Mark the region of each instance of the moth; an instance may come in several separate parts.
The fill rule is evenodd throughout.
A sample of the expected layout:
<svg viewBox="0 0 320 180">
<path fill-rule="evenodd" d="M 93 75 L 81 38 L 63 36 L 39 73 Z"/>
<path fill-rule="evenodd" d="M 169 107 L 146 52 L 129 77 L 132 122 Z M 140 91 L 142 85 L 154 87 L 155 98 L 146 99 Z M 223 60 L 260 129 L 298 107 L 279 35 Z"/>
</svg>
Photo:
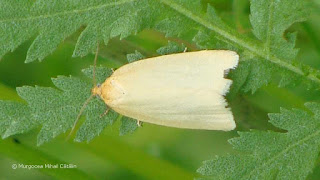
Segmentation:
<svg viewBox="0 0 320 180">
<path fill-rule="evenodd" d="M 194 52 L 186 52 L 149 58 L 133 62 L 123 66 L 118 69 L 100 85 L 95 86 L 92 90 L 92 96 L 99 96 L 107 106 L 122 115 L 144 122 L 171 127 L 193 129 L 218 130 L 228 131 L 233 130 L 236 126 L 232 113 L 224 97 L 232 84 L 232 80 L 224 78 L 229 70 L 234 68 L 238 65 L 239 57 L 237 53 L 229 50 L 203 50 Z"/>
</svg>

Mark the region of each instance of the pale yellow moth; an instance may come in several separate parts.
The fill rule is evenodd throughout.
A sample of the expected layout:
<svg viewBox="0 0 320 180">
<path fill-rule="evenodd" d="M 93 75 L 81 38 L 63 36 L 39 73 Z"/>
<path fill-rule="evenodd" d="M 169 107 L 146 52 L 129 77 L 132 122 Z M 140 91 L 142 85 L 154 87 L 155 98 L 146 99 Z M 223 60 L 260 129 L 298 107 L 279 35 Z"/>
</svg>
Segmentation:
<svg viewBox="0 0 320 180">
<path fill-rule="evenodd" d="M 113 72 L 113 73 L 101 86 L 97 86 L 92 89 L 92 95 L 98 95 L 105 103 L 108 107 L 121 114 L 141 121 L 166 126 L 180 128 L 215 130 L 220 130 L 229 131 L 236 127 L 232 113 L 224 97 L 228 91 L 232 81 L 224 77 L 228 70 L 236 67 L 239 61 L 239 57 L 236 52 L 225 50 L 204 50 L 195 52 L 188 52 L 166 55 L 140 60 L 123 66 Z"/>
</svg>

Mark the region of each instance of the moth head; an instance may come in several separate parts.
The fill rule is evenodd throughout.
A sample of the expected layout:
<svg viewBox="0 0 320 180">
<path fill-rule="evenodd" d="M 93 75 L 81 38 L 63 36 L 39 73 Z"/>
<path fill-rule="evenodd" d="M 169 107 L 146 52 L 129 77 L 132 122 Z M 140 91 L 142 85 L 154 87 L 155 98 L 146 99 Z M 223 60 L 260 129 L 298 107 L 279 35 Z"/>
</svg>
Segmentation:
<svg viewBox="0 0 320 180">
<path fill-rule="evenodd" d="M 91 93 L 92 91 L 92 95 L 96 96 L 97 95 L 101 97 L 102 93 L 102 89 L 100 84 L 97 84 L 97 87 L 96 85 L 93 89 L 92 87 Z"/>
</svg>

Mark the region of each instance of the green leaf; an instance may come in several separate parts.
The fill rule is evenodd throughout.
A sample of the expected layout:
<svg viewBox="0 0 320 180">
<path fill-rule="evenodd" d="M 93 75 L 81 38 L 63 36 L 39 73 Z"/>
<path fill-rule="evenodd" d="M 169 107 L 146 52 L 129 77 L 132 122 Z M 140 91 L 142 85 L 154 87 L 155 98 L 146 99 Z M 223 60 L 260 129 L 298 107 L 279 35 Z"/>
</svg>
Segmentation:
<svg viewBox="0 0 320 180">
<path fill-rule="evenodd" d="M 95 74 L 95 76 L 97 83 L 101 84 L 105 81 L 107 77 L 111 76 L 113 72 L 112 69 L 104 67 L 97 67 Z M 92 77 L 93 79 L 93 66 L 92 66 L 89 68 L 83 69 L 82 71 L 87 77 L 91 79 Z"/>
<path fill-rule="evenodd" d="M 160 48 L 157 51 L 157 53 L 163 55 L 171 54 L 176 53 L 180 53 L 185 51 L 186 50 L 186 46 L 183 44 L 181 44 L 181 45 L 175 42 L 169 41 L 168 40 L 168 45 Z"/>
<path fill-rule="evenodd" d="M 279 83 L 281 85 L 294 84 L 306 79 L 320 84 L 319 71 L 293 61 L 298 51 L 294 48 L 296 33 L 284 33 L 291 24 L 304 20 L 307 16 L 308 8 L 303 0 L 251 1 L 251 14 L 250 18 L 253 28 L 253 32 L 257 39 L 252 39 L 240 34 L 234 29 L 225 24 L 211 5 L 204 5 L 198 0 L 193 1 L 189 0 L 151 0 L 91 1 L 69 1 L 61 0 L 53 2 L 38 0 L 33 4 L 22 1 L 6 1 L 0 2 L 3 11 L 0 12 L 0 56 L 14 49 L 22 43 L 31 38 L 36 37 L 28 50 L 26 62 L 30 62 L 37 59 L 41 60 L 50 53 L 67 37 L 77 31 L 80 27 L 85 26 L 77 42 L 73 56 L 84 56 L 95 50 L 97 43 L 103 40 L 106 44 L 113 37 L 119 36 L 121 39 L 147 28 L 155 29 L 162 32 L 167 36 L 182 37 L 187 34 L 192 34 L 194 42 L 202 49 L 211 49 L 215 48 L 236 50 L 241 56 L 241 61 L 239 67 L 231 73 L 230 77 L 234 80 L 233 89 L 255 92 L 260 87 L 267 84 L 275 73 L 279 73 L 282 78 Z M 41 125 L 41 129 L 38 139 L 38 145 L 46 142 L 71 128 L 84 102 L 90 95 L 91 83 L 72 77 L 65 77 L 61 76 L 52 80 L 57 88 L 31 87 L 26 86 L 17 89 L 20 96 L 28 103 L 26 104 L 1 101 L 1 132 L 3 137 L 25 132 Z M 87 118 L 77 133 L 76 141 L 90 140 L 101 133 L 105 126 L 112 124 L 116 115 L 111 111 L 107 116 L 99 117 L 106 109 L 105 103 L 96 99 L 88 104 L 84 114 Z M 183 49 L 169 42 L 168 46 L 157 51 L 161 54 L 171 53 Z M 97 70 L 97 80 L 101 83 L 112 73 L 109 69 Z M 136 52 L 128 56 L 128 60 L 132 62 L 143 57 L 140 53 Z M 124 133 L 129 132 L 134 128 L 127 128 L 126 120 L 123 120 L 122 128 Z M 84 73 L 91 78 L 93 70 L 85 70 Z M 10 109 L 18 109 L 20 114 Z M 14 123 L 18 122 L 19 126 Z"/>
<path fill-rule="evenodd" d="M 39 0 L 34 3 L 27 1 L 10 1 L 0 2 L 1 9 L 0 16 L 0 58 L 8 51 L 12 51 L 25 41 L 35 36 L 36 37 L 28 51 L 27 55 L 26 62 L 31 62 L 37 59 L 41 61 L 45 57 L 54 51 L 63 40 L 79 29 L 82 25 L 86 25 L 86 29 L 82 33 L 79 38 L 74 52 L 74 56 L 83 56 L 94 50 L 96 45 L 99 40 L 103 40 L 107 43 L 110 38 L 117 36 L 123 38 L 138 31 L 143 24 L 142 17 L 146 18 L 149 12 L 145 12 L 148 6 L 147 1 L 122 0 L 118 1 L 109 0 L 104 2 L 97 0 L 91 1 L 61 0 L 50 2 L 43 0 Z"/>
<path fill-rule="evenodd" d="M 99 99 L 95 99 L 92 103 L 88 104 L 87 108 L 86 109 L 86 119 L 85 121 L 77 132 L 77 137 L 76 135 L 75 141 L 81 142 L 86 140 L 88 142 L 100 134 L 105 127 L 112 124 L 116 119 L 118 115 L 118 114 L 111 110 L 109 110 L 107 115 L 104 115 L 102 118 L 101 116 L 106 109 L 107 108 L 104 104 L 104 108 L 102 104 L 103 102 Z M 99 104 L 99 108 L 97 108 L 97 104 Z M 120 134 L 121 136 L 121 131 Z"/>
<path fill-rule="evenodd" d="M 120 136 L 127 135 L 127 134 L 131 134 L 138 128 L 137 121 L 137 120 L 130 118 L 122 116 L 121 121 L 121 125 L 119 131 L 120 129 Z"/>
<path fill-rule="evenodd" d="M 2 138 L 5 138 L 15 134 L 24 133 L 36 127 L 37 123 L 33 121 L 30 121 L 31 118 L 30 113 L 30 109 L 24 104 L 16 102 L 4 101 L 0 101 L 0 133 L 2 136 Z"/>
<path fill-rule="evenodd" d="M 296 33 L 289 33 L 285 34 L 285 30 L 290 27 L 293 23 L 305 20 L 308 15 L 308 9 L 305 1 L 301 0 L 296 0 L 292 1 L 286 0 L 275 1 L 275 0 L 268 1 L 256 0 L 251 0 L 251 11 L 250 20 L 253 27 L 253 32 L 257 38 L 263 42 L 263 46 L 262 50 L 266 57 L 262 58 L 256 57 L 252 59 L 246 59 L 251 62 L 244 62 L 241 66 L 246 68 L 245 70 L 241 68 L 238 69 L 230 76 L 239 79 L 238 76 L 248 75 L 244 83 L 244 78 L 240 81 L 235 81 L 236 90 L 241 88 L 246 92 L 251 90 L 253 94 L 260 87 L 269 83 L 273 74 L 277 74 L 281 76 L 281 79 L 278 85 L 283 86 L 303 81 L 304 77 L 313 74 L 319 74 L 319 72 L 308 68 L 307 72 L 297 64 L 293 64 L 291 61 L 297 56 L 298 50 L 293 47 L 295 47 Z M 284 61 L 291 63 L 286 69 L 281 70 L 284 64 L 280 62 L 280 67 L 275 66 L 272 62 L 272 56 L 276 56 Z M 309 86 L 313 86 L 313 83 L 304 81 Z M 299 74 L 296 70 L 292 70 L 296 68 L 300 69 Z M 298 77 L 297 74 L 303 75 Z"/>
<path fill-rule="evenodd" d="M 286 59 L 290 61 L 296 57 L 298 50 L 294 48 L 295 44 L 296 34 L 290 33 L 286 34 L 286 38 L 285 40 L 284 35 L 285 30 L 291 26 L 294 22 L 300 22 L 305 20 L 309 13 L 306 7 L 306 1 L 300 0 L 280 0 L 282 1 L 274 0 L 267 1 L 255 0 L 251 0 L 251 5 L 250 9 L 251 13 L 250 20 L 253 27 L 253 32 L 258 39 L 264 42 L 265 50 L 268 57 L 271 54 L 275 54 L 279 57 Z"/>
<path fill-rule="evenodd" d="M 294 79 L 294 83 L 310 81 L 320 85 L 320 72 L 310 67 L 302 69 L 300 65 L 292 62 L 298 52 L 295 46 L 296 33 L 284 33 L 293 23 L 305 20 L 310 11 L 305 0 L 251 0 L 251 20 L 253 32 L 257 39 L 252 39 L 240 34 L 234 29 L 228 26 L 218 15 L 215 9 L 210 5 L 206 5 L 199 0 L 122 0 L 118 1 L 110 0 L 105 1 L 95 0 L 89 2 L 85 0 L 62 0 L 51 2 L 39 0 L 34 3 L 10 0 L 0 3 L 3 10 L 0 14 L 0 57 L 9 51 L 12 51 L 29 38 L 36 37 L 28 51 L 26 62 L 30 62 L 37 59 L 41 60 L 49 54 L 67 37 L 77 31 L 80 27 L 85 26 L 77 42 L 73 56 L 84 56 L 95 50 L 97 43 L 103 41 L 106 45 L 111 38 L 118 36 L 122 39 L 145 29 L 153 29 L 163 32 L 167 36 L 178 37 L 191 36 L 200 49 L 227 49 L 237 51 L 242 58 L 246 54 L 256 57 L 255 63 L 251 63 L 249 71 L 254 71 L 258 68 L 262 74 L 267 74 L 274 65 L 282 70 L 291 73 L 285 79 L 293 74 L 300 79 Z M 264 79 L 260 79 L 264 83 L 249 82 L 252 78 L 248 77 L 243 84 L 243 90 L 252 92 L 269 82 Z M 248 57 L 240 61 L 252 61 Z M 241 76 L 238 72 L 234 72 L 235 76 Z"/>
<path fill-rule="evenodd" d="M 136 50 L 135 53 L 129 54 L 127 54 L 127 59 L 129 63 L 133 63 L 132 62 L 140 60 L 145 58 L 145 56 L 144 56 L 139 52 Z"/>
<path fill-rule="evenodd" d="M 27 105 L 20 103 L 8 101 L 0 101 L 0 113 L 1 133 L 3 138 L 16 134 L 25 132 L 41 125 L 42 127 L 38 136 L 38 145 L 40 145 L 51 140 L 60 134 L 66 132 L 72 127 L 83 104 L 90 96 L 92 87 L 91 83 L 72 77 L 60 76 L 52 79 L 53 84 L 59 89 L 44 87 L 35 87 L 25 86 L 17 89 L 19 96 L 23 98 L 27 103 Z M 96 136 L 100 134 L 107 125 L 111 125 L 118 115 L 111 110 L 107 115 L 101 116 L 107 108 L 103 101 L 97 98 L 88 103 L 83 113 L 86 117 L 86 121 L 81 126 L 75 138 L 76 141 L 90 141 Z M 104 81 L 112 72 L 110 69 L 101 67 L 96 70 L 97 79 L 99 83 Z M 87 76 L 92 77 L 92 68 L 87 69 L 82 70 Z"/>
<path fill-rule="evenodd" d="M 269 114 L 270 119 L 270 123 L 279 128 L 286 130 L 286 133 L 268 131 L 268 132 L 259 131 L 243 132 L 239 132 L 240 137 L 231 139 L 230 142 L 235 149 L 239 151 L 240 154 L 217 157 L 211 160 L 205 161 L 203 165 L 197 171 L 203 175 L 213 179 L 298 179 L 305 179 L 312 170 L 314 166 L 320 150 L 320 103 L 305 103 L 306 106 L 313 114 L 297 109 L 289 110 L 281 109 L 281 113 L 273 114 Z"/>
<path fill-rule="evenodd" d="M 267 85 L 273 77 L 280 76 L 279 87 L 296 85 L 302 82 L 305 83 L 307 88 L 318 87 L 317 77 L 319 77 L 319 71 L 298 63 L 292 62 L 295 58 L 298 52 L 298 50 L 294 48 L 295 45 L 296 33 L 289 33 L 285 34 L 285 30 L 290 27 L 293 23 L 305 20 L 308 15 L 308 7 L 306 2 L 301 0 L 289 1 L 285 0 L 277 1 L 273 1 L 251 0 L 251 13 L 250 18 L 253 28 L 253 32 L 259 40 L 264 42 L 262 50 L 265 54 L 264 58 L 257 57 L 245 58 L 243 63 L 233 72 L 231 73 L 230 77 L 235 80 L 231 92 L 234 94 L 241 89 L 246 92 L 250 91 L 253 93 L 259 88 L 264 85 Z M 277 56 L 280 66 L 278 66 L 272 62 L 273 56 Z M 286 61 L 291 64 L 286 65 L 283 63 Z M 247 52 L 246 57 L 251 52 Z M 282 67 L 287 66 L 286 69 Z"/>
<path fill-rule="evenodd" d="M 229 49 L 237 51 L 240 55 L 241 59 L 240 66 L 242 62 L 248 65 L 244 65 L 251 68 L 246 70 L 247 77 L 243 76 L 242 71 L 237 71 L 237 68 L 231 77 L 232 78 L 239 76 L 244 77 L 240 82 L 234 81 L 235 84 L 245 91 L 250 91 L 254 92 L 263 85 L 267 84 L 271 78 L 267 77 L 267 81 L 262 75 L 260 79 L 250 75 L 251 74 L 256 74 L 256 72 L 249 73 L 252 71 L 257 71 L 257 68 L 263 74 L 267 74 L 270 72 L 276 72 L 285 79 L 280 81 L 281 85 L 285 85 L 283 82 L 289 78 L 287 77 L 295 77 L 290 81 L 296 84 L 302 82 L 307 83 L 307 86 L 319 85 L 320 72 L 310 67 L 303 65 L 305 68 L 301 68 L 301 65 L 296 63 L 292 62 L 293 59 L 288 60 L 289 55 L 285 54 L 292 54 L 296 55 L 296 51 L 294 48 L 295 34 L 290 33 L 284 34 L 284 30 L 294 23 L 306 19 L 308 8 L 306 3 L 302 0 L 294 1 L 294 6 L 290 5 L 291 1 L 277 1 L 277 3 L 281 3 L 284 8 L 281 16 L 278 21 L 286 21 L 284 26 L 280 25 L 275 28 L 273 24 L 269 24 L 266 28 L 275 29 L 279 28 L 276 32 L 272 32 L 274 40 L 268 43 L 270 47 L 274 46 L 278 48 L 268 54 L 265 50 L 265 42 L 258 42 L 241 35 L 233 29 L 227 26 L 217 15 L 214 9 L 208 5 L 207 14 L 202 14 L 197 12 L 198 7 L 192 8 L 184 2 L 179 1 L 179 3 L 173 2 L 169 0 L 163 0 L 162 2 L 177 12 L 176 14 L 171 16 L 178 18 L 177 14 L 183 15 L 187 19 L 191 20 L 189 29 L 196 29 L 198 31 L 193 39 L 201 49 L 210 49 L 214 48 L 219 49 Z M 172 26 L 166 25 L 166 31 L 176 31 L 179 30 Z M 259 5 L 254 11 L 265 11 L 265 7 Z M 250 19 L 260 19 L 259 15 L 252 14 Z M 276 8 L 275 10 L 271 10 L 272 13 L 278 13 L 281 9 Z M 279 48 L 279 43 L 285 44 L 285 46 Z M 254 78 L 256 82 L 249 82 Z M 252 1 L 252 4 L 257 3 L 256 1 Z M 265 1 L 259 1 L 259 3 L 263 3 Z M 246 56 L 250 56 L 252 58 L 246 58 Z M 297 15 L 291 15 L 296 13 L 298 11 Z M 253 60 L 255 62 L 246 62 Z M 193 22 L 197 22 L 197 24 L 193 24 Z M 285 17 L 290 14 L 288 18 Z"/>
</svg>

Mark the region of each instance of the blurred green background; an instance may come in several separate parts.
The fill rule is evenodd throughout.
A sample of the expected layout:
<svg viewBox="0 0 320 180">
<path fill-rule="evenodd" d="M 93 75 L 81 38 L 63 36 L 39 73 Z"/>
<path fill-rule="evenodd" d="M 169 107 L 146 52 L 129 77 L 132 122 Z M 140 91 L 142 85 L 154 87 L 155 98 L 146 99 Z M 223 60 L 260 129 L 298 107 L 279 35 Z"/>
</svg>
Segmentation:
<svg viewBox="0 0 320 180">
<path fill-rule="evenodd" d="M 237 136 L 236 131 L 227 132 L 179 129 L 159 126 L 146 123 L 132 135 L 118 136 L 119 121 L 112 126 L 106 128 L 100 136 L 88 143 L 76 143 L 66 140 L 66 134 L 61 135 L 53 141 L 39 147 L 36 146 L 36 137 L 39 129 L 22 135 L 18 135 L 4 140 L 0 140 L 0 179 L 42 179 L 65 178 L 73 177 L 79 179 L 174 179 L 191 179 L 198 176 L 196 170 L 202 162 L 215 156 L 234 152 L 226 140 Z M 81 69 L 92 65 L 94 54 L 81 58 L 72 58 L 72 52 L 81 29 L 71 37 L 65 40 L 52 55 L 48 56 L 43 62 L 36 62 L 28 64 L 24 63 L 27 50 L 33 40 L 31 39 L 13 52 L 6 55 L 0 62 L 0 99 L 21 101 L 14 88 L 25 85 L 53 86 L 50 78 L 60 75 L 83 77 Z M 266 129 L 277 130 L 269 124 L 267 114 L 279 112 L 280 107 L 289 108 L 304 108 L 303 103 L 310 101 L 319 101 L 320 97 L 317 89 L 306 89 L 302 84 L 289 88 L 280 88 L 275 84 L 271 84 L 260 89 L 255 94 L 247 93 L 239 93 L 237 97 L 228 99 L 237 123 L 237 130 L 246 131 L 250 129 L 268 130 Z M 114 39 L 106 46 L 101 47 L 98 64 L 109 67 L 118 67 L 126 63 L 126 54 L 131 53 L 137 50 L 147 57 L 155 56 L 158 48 L 166 45 L 169 40 L 187 45 L 189 51 L 196 50 L 196 46 L 190 40 L 191 35 L 180 39 L 166 38 L 163 34 L 150 30 L 145 30 L 137 35 L 129 37 L 123 40 Z M 308 21 L 292 26 L 288 31 L 298 31 L 297 47 L 301 49 L 297 60 L 318 69 L 320 68 L 320 1 L 314 1 L 312 15 Z M 204 3 L 211 3 L 217 9 L 219 14 L 228 24 L 244 34 L 251 36 L 249 17 L 249 0 L 205 0 Z M 12 169 L 12 164 L 29 164 L 59 163 L 74 164 L 78 168 L 62 170 L 66 174 L 61 177 L 52 176 L 53 170 L 44 170 Z M 318 160 L 316 169 L 308 178 L 317 179 L 320 175 L 320 160 Z"/>
</svg>

